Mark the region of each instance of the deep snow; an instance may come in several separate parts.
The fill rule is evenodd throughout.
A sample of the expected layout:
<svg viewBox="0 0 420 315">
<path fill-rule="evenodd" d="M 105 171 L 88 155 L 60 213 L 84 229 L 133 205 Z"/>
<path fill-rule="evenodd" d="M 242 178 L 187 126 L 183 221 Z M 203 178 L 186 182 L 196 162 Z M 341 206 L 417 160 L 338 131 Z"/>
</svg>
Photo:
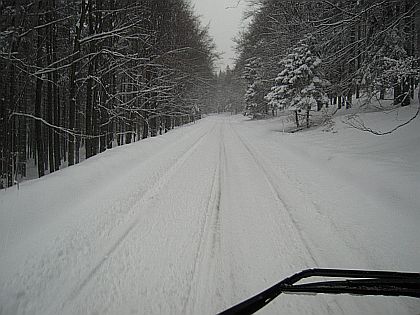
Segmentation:
<svg viewBox="0 0 420 315">
<path fill-rule="evenodd" d="M 379 137 L 349 128 L 337 118 L 334 132 L 323 132 L 320 128 L 293 134 L 282 133 L 282 118 L 265 121 L 251 121 L 241 116 L 209 116 L 193 125 L 178 129 L 166 135 L 110 150 L 72 167 L 0 193 L 0 314 L 211 314 L 229 307 L 303 268 L 318 267 L 420 271 L 420 145 L 420 123 L 418 119 L 406 127 L 388 136 Z M 260 313 L 301 314 L 416 314 L 420 312 L 420 301 L 409 298 L 334 296 L 301 296 L 285 295 L 279 297 Z M 371 127 L 385 128 L 409 117 L 416 109 L 410 107 L 399 110 L 398 114 L 370 113 L 362 116 Z"/>
</svg>

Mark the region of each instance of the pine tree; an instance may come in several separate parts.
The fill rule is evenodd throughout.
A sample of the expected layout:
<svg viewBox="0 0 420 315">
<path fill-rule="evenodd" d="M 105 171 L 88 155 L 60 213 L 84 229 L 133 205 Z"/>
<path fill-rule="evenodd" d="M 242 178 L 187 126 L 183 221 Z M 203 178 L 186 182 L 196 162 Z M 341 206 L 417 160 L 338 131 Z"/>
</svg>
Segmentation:
<svg viewBox="0 0 420 315">
<path fill-rule="evenodd" d="M 321 59 L 313 53 L 314 46 L 313 43 L 314 39 L 312 35 L 307 35 L 281 62 L 283 69 L 275 80 L 276 84 L 267 95 L 266 98 L 272 106 L 277 106 L 282 108 L 286 108 L 295 112 L 296 124 L 299 128 L 298 112 L 305 110 L 307 127 L 309 127 L 309 111 L 314 108 L 318 110 L 328 103 L 328 98 L 324 88 L 329 84 L 322 76 L 320 71 Z"/>
<path fill-rule="evenodd" d="M 282 61 L 281 59 L 280 65 L 283 69 L 278 75 L 275 80 L 275 86 L 272 87 L 271 90 L 265 97 L 271 107 L 276 108 L 283 109 L 287 107 L 290 103 L 293 96 L 293 92 L 292 85 L 289 83 L 293 76 L 294 58 L 294 54 L 288 54 Z"/>
<path fill-rule="evenodd" d="M 394 103 L 402 106 L 410 104 L 410 95 L 413 91 L 415 87 L 409 85 L 411 79 L 417 80 L 420 75 L 420 68 L 415 57 L 410 56 L 403 44 L 407 41 L 404 37 L 405 34 L 400 30 L 390 30 L 384 33 L 376 45 L 372 45 L 371 49 L 366 55 L 366 63 L 359 70 L 359 76 L 362 77 L 362 84 L 366 85 L 371 87 L 370 94 L 370 98 L 375 93 L 379 91 L 383 100 L 385 90 L 394 89 Z"/>
<path fill-rule="evenodd" d="M 245 67 L 244 74 L 244 78 L 247 80 L 248 84 L 244 99 L 246 104 L 246 111 L 251 114 L 255 118 L 260 114 L 264 112 L 265 105 L 264 98 L 264 93 L 263 86 L 262 77 L 260 73 L 261 64 L 261 60 L 258 58 L 251 58 L 248 62 Z"/>
</svg>

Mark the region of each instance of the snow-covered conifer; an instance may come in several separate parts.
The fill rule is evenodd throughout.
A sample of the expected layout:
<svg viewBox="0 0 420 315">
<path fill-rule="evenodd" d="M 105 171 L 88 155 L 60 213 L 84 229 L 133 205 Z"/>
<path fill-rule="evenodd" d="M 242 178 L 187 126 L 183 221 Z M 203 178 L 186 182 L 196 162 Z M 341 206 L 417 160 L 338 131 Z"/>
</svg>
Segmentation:
<svg viewBox="0 0 420 315">
<path fill-rule="evenodd" d="M 372 86 L 372 92 L 380 92 L 382 99 L 386 90 L 394 88 L 394 100 L 396 104 L 406 105 L 410 105 L 410 93 L 413 93 L 413 86 L 410 87 L 409 80 L 418 80 L 420 73 L 420 68 L 416 57 L 409 55 L 404 43 L 406 42 L 405 35 L 401 30 L 396 29 L 392 29 L 383 33 L 382 36 L 366 55 L 366 59 L 363 66 L 359 69 L 358 74 L 362 79 L 362 83 L 367 86 Z"/>
<path fill-rule="evenodd" d="M 265 97 L 271 107 L 283 109 L 287 107 L 290 103 L 291 99 L 293 96 L 293 86 L 289 83 L 292 78 L 293 74 L 293 70 L 294 54 L 288 54 L 285 58 L 281 60 L 280 65 L 283 69 L 278 75 L 275 80 L 275 86 L 272 87 L 271 90 Z"/>
<path fill-rule="evenodd" d="M 296 124 L 299 126 L 297 111 L 306 110 L 307 114 L 307 126 L 309 126 L 309 111 L 314 108 L 319 109 L 326 104 L 328 104 L 328 98 L 325 89 L 329 82 L 322 78 L 322 74 L 320 70 L 321 60 L 314 52 L 314 37 L 311 35 L 306 35 L 281 62 L 282 71 L 280 72 L 275 81 L 275 86 L 273 86 L 270 93 L 265 96 L 271 106 L 277 106 L 281 108 L 286 108 L 295 112 L 296 116 Z"/>
<path fill-rule="evenodd" d="M 260 73 L 261 66 L 261 62 L 260 58 L 251 58 L 246 65 L 244 71 L 243 77 L 248 81 L 248 86 L 244 98 L 246 106 L 245 110 L 249 113 L 255 118 L 258 114 L 263 112 L 263 107 L 265 107 L 264 98 L 264 94 L 263 83 L 262 78 Z"/>
</svg>

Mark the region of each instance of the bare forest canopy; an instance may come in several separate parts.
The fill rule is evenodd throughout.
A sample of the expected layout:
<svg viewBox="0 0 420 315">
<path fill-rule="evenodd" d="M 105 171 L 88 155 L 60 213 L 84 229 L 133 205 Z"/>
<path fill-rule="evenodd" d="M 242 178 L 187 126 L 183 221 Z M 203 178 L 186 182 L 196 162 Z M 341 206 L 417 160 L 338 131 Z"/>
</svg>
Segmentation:
<svg viewBox="0 0 420 315">
<path fill-rule="evenodd" d="M 328 107 L 338 109 L 351 107 L 355 98 L 374 99 L 392 98 L 396 106 L 409 105 L 414 96 L 414 90 L 418 84 L 420 64 L 420 6 L 417 0 L 252 0 L 248 14 L 250 26 L 237 37 L 238 59 L 236 64 L 235 76 L 244 80 L 246 112 L 254 117 L 269 115 L 275 115 L 278 110 L 288 110 L 293 115 L 297 126 L 305 122 L 309 126 L 309 111 Z"/>
<path fill-rule="evenodd" d="M 27 176 L 28 165 L 36 165 L 38 177 L 58 170 L 64 166 L 76 164 L 82 159 L 91 157 L 113 146 L 128 143 L 166 132 L 176 126 L 194 121 L 206 110 L 214 79 L 215 48 L 206 28 L 202 26 L 187 0 L 35 0 L 25 0 L 21 1 L 1 0 L 0 6 L 0 188 L 10 186 Z"/>
</svg>

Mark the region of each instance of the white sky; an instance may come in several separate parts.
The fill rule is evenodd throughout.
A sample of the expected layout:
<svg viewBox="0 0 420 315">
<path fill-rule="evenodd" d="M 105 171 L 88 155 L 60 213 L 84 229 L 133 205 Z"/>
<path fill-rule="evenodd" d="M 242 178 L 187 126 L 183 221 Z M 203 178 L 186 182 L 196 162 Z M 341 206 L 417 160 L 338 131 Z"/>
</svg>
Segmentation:
<svg viewBox="0 0 420 315">
<path fill-rule="evenodd" d="M 218 52 L 223 54 L 219 63 L 218 66 L 223 69 L 228 65 L 233 65 L 235 52 L 233 39 L 243 27 L 244 23 L 242 21 L 243 12 L 246 7 L 244 0 L 240 1 L 236 0 L 190 0 L 193 6 L 195 11 L 201 18 L 203 25 L 207 25 L 210 21 L 210 34 L 216 43 Z"/>
</svg>

